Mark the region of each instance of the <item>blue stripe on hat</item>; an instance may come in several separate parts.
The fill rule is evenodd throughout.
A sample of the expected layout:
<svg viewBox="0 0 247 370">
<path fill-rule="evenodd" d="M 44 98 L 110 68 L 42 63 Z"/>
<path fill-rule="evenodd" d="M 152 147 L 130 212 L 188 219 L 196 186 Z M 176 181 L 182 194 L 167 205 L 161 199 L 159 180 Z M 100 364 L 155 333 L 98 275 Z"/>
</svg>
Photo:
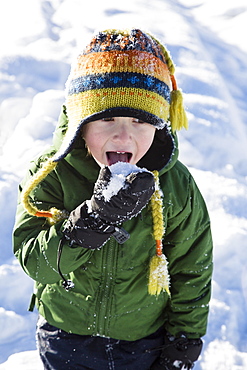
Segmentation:
<svg viewBox="0 0 247 370">
<path fill-rule="evenodd" d="M 168 85 L 160 80 L 152 76 L 146 75 L 140 73 L 124 72 L 112 72 L 112 73 L 88 75 L 79 77 L 70 81 L 68 91 L 68 95 L 76 94 L 87 91 L 96 89 L 125 87 L 130 88 L 138 88 L 154 92 L 158 94 L 168 101 L 170 105 L 170 89 Z"/>
</svg>

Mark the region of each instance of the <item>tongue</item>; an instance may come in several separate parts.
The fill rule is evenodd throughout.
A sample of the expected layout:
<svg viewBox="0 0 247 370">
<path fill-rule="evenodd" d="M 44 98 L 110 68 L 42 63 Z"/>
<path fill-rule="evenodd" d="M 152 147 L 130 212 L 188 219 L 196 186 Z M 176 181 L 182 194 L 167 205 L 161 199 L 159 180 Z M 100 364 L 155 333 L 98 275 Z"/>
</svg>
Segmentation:
<svg viewBox="0 0 247 370">
<path fill-rule="evenodd" d="M 121 162 L 127 162 L 128 164 L 128 154 L 126 153 L 109 152 L 108 152 L 107 155 L 108 153 L 108 159 L 109 165 L 116 164 L 114 163 Z"/>
</svg>

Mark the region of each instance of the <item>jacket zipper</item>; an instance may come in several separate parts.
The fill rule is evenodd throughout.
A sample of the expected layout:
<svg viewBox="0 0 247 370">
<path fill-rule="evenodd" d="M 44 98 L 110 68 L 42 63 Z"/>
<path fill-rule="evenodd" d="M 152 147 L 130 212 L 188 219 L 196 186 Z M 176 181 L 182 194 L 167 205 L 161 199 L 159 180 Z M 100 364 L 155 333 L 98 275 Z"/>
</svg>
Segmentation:
<svg viewBox="0 0 247 370">
<path fill-rule="evenodd" d="M 114 239 L 110 239 L 109 244 L 103 247 L 102 256 L 102 278 L 101 283 L 99 289 L 99 293 L 96 305 L 96 311 L 97 309 L 96 318 L 96 333 L 101 336 L 109 336 L 109 326 L 111 318 L 112 310 L 112 304 L 114 291 L 116 270 L 117 266 L 117 262 L 118 246 Z"/>
</svg>

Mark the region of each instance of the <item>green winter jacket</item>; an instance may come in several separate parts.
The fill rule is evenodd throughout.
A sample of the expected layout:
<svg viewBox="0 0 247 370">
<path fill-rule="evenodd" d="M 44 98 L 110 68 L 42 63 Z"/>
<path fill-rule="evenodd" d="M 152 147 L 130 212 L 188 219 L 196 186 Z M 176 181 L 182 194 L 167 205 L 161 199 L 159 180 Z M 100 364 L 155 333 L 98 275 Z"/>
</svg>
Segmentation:
<svg viewBox="0 0 247 370">
<path fill-rule="evenodd" d="M 33 299 L 40 313 L 51 324 L 68 332 L 84 335 L 98 335 L 124 340 L 137 340 L 154 332 L 163 325 L 173 336 L 182 331 L 192 338 L 203 336 L 206 331 L 212 269 L 212 244 L 209 218 L 204 201 L 189 171 L 177 160 L 178 150 L 175 144 L 169 161 L 160 171 L 160 185 L 164 193 L 163 202 L 165 226 L 166 230 L 163 242 L 164 248 L 169 264 L 171 299 L 165 291 L 157 297 L 148 294 L 148 272 L 150 259 L 155 253 L 155 243 L 152 233 L 152 219 L 149 204 L 142 210 L 141 214 L 123 224 L 124 229 L 130 234 L 130 238 L 122 245 L 117 244 L 116 240 L 112 238 L 98 250 L 85 249 L 79 246 L 72 248 L 66 243 L 63 248 L 60 265 L 62 273 L 74 282 L 75 287 L 69 291 L 64 290 L 57 266 L 57 257 L 58 245 L 62 235 L 64 220 L 51 227 L 45 219 L 28 215 L 19 202 L 13 236 L 14 251 L 23 269 L 35 282 L 35 289 Z M 75 147 L 34 190 L 31 195 L 32 201 L 42 209 L 48 209 L 54 206 L 59 209 L 71 211 L 84 201 L 91 198 L 94 185 L 99 173 L 99 167 L 92 157 L 88 156 L 82 139 L 78 139 Z M 44 161 L 58 150 L 67 126 L 66 116 L 63 112 L 54 137 L 54 146 L 33 162 L 28 174 L 20 186 L 20 192 L 30 176 L 36 172 Z M 172 137 L 176 145 L 176 136 Z"/>
</svg>

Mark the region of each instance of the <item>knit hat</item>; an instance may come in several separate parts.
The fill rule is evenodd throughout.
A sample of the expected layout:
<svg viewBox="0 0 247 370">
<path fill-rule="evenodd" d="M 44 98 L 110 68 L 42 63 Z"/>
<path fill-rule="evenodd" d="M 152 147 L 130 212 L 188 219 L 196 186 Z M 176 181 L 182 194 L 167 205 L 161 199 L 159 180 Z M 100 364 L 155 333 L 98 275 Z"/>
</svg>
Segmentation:
<svg viewBox="0 0 247 370">
<path fill-rule="evenodd" d="M 66 156 L 71 149 L 82 126 L 88 122 L 108 117 L 124 116 L 137 118 L 153 125 L 158 129 L 163 129 L 169 120 L 173 131 L 187 126 L 187 121 L 182 104 L 182 94 L 177 88 L 174 73 L 175 68 L 167 50 L 152 36 L 137 29 L 133 29 L 129 31 L 109 30 L 96 34 L 72 67 L 71 72 L 66 85 L 67 89 L 67 95 L 66 104 L 69 123 L 67 132 L 60 149 L 54 157 L 53 161 L 58 161 Z"/>
<path fill-rule="evenodd" d="M 81 127 L 89 122 L 108 117 L 135 117 L 156 127 L 156 136 L 157 142 L 152 144 L 156 151 L 164 146 L 164 140 L 159 140 L 158 133 L 164 138 L 170 147 L 175 146 L 171 133 L 182 128 L 187 128 L 188 124 L 183 105 L 182 92 L 178 90 L 174 75 L 175 67 L 167 50 L 159 41 L 149 34 L 137 29 L 133 29 L 129 31 L 109 30 L 97 33 L 72 67 L 66 86 L 67 90 L 66 104 L 68 120 L 68 127 L 61 145 L 56 154 L 47 160 L 36 174 L 32 177 L 23 190 L 21 200 L 24 207 L 29 214 L 39 217 L 47 217 L 50 223 L 53 224 L 67 217 L 65 211 L 52 208 L 48 211 L 39 210 L 36 205 L 30 202 L 29 194 L 56 166 L 58 162 L 62 159 L 72 150 L 76 140 L 80 135 Z M 162 251 L 162 237 L 164 233 L 161 193 L 158 184 L 158 171 L 154 171 L 157 187 L 155 193 L 151 200 L 154 228 L 154 237 L 156 241 L 156 255 L 152 259 L 150 269 L 149 294 L 158 294 L 165 289 L 169 295 L 169 277 L 166 258 Z M 168 160 L 162 152 L 162 161 L 169 161 L 170 153 Z M 152 154 L 152 145 L 150 153 Z"/>
</svg>

